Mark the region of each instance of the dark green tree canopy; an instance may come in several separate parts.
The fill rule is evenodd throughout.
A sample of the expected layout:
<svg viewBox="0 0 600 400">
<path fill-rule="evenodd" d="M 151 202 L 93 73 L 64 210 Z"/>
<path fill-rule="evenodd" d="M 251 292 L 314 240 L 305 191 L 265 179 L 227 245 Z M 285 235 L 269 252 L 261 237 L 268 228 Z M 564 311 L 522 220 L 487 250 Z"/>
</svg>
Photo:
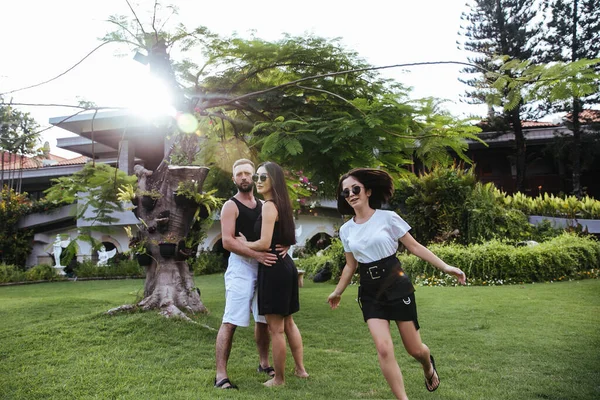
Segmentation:
<svg viewBox="0 0 600 400">
<path fill-rule="evenodd" d="M 190 144 L 196 143 L 200 149 L 193 163 L 229 170 L 234 160 L 240 157 L 277 161 L 289 169 L 302 170 L 315 182 L 325 182 L 325 188 L 332 189 L 341 174 L 356 166 L 381 166 L 393 172 L 400 171 L 416 157 L 426 164 L 448 160 L 449 148 L 464 158 L 465 138 L 475 139 L 479 129 L 472 126 L 468 120 L 458 120 L 441 110 L 439 102 L 433 99 L 410 100 L 408 89 L 398 83 L 381 78 L 376 70 L 352 51 L 345 48 L 339 39 L 329 39 L 308 35 L 299 37 L 287 35 L 276 41 L 266 41 L 259 38 L 219 37 L 201 27 L 189 32 L 182 26 L 178 26 L 175 33 L 157 32 L 144 34 L 139 23 L 112 16 L 111 21 L 120 27 L 104 39 L 124 41 L 151 54 L 155 47 L 151 39 L 165 42 L 171 54 L 181 55 L 172 64 L 179 88 L 191 102 L 190 109 L 200 123 L 195 131 L 201 138 L 191 140 L 188 133 L 186 156 L 175 152 L 179 160 L 191 158 Z"/>
</svg>

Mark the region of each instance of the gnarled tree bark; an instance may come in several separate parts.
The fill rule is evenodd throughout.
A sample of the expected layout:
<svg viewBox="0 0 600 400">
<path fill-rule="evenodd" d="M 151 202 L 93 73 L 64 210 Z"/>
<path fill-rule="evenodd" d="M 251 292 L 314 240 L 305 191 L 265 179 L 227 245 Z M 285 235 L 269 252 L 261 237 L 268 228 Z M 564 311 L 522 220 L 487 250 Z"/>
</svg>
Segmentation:
<svg viewBox="0 0 600 400">
<path fill-rule="evenodd" d="M 153 259 L 151 265 L 146 267 L 146 279 L 144 291 L 144 299 L 137 305 L 145 309 L 161 309 L 164 315 L 170 316 L 174 315 L 183 316 L 180 312 L 203 313 L 209 312 L 201 301 L 200 291 L 195 285 L 193 276 L 186 261 L 182 259 L 183 243 L 193 223 L 193 219 L 198 205 L 191 202 L 184 205 L 177 205 L 174 199 L 174 195 L 180 182 L 189 181 L 197 181 L 199 191 L 209 171 L 206 167 L 186 166 L 170 166 L 152 175 L 145 174 L 147 188 L 157 191 L 161 194 L 153 209 L 146 209 L 141 204 L 141 196 L 138 196 L 137 215 L 146 225 L 140 234 L 147 244 L 147 251 Z M 159 248 L 161 243 L 175 243 L 177 247 L 175 257 L 161 255 Z"/>
</svg>

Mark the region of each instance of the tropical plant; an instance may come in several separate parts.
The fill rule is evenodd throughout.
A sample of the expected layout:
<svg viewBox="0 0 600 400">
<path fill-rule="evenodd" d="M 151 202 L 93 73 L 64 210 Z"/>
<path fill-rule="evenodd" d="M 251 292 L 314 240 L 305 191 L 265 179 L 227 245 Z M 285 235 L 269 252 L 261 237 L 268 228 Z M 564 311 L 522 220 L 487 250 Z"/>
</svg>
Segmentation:
<svg viewBox="0 0 600 400">
<path fill-rule="evenodd" d="M 33 236 L 33 231 L 29 229 L 18 229 L 18 220 L 29 213 L 31 202 L 27 199 L 26 194 L 19 194 L 14 190 L 4 186 L 0 192 L 0 224 L 0 262 L 17 265 L 21 269 L 25 269 L 25 262 L 31 251 Z"/>
</svg>

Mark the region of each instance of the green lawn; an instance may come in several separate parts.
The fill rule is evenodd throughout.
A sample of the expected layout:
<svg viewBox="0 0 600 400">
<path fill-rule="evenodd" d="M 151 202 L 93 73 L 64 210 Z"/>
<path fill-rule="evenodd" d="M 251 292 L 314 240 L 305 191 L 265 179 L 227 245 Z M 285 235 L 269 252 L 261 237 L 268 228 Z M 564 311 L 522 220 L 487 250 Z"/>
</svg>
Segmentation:
<svg viewBox="0 0 600 400">
<path fill-rule="evenodd" d="M 142 280 L 69 282 L 0 287 L 0 399 L 201 399 L 224 398 L 262 399 L 376 399 L 393 397 L 379 370 L 375 350 L 355 300 L 356 286 L 349 287 L 338 310 L 330 311 L 325 300 L 334 286 L 307 282 L 301 290 L 301 310 L 295 318 L 304 338 L 306 367 L 311 376 L 307 381 L 293 378 L 293 362 L 288 355 L 287 387 L 268 389 L 260 385 L 266 378 L 256 373 L 257 360 L 252 328 L 237 329 L 229 370 L 231 379 L 240 387 L 240 391 L 219 391 L 212 388 L 214 376 L 214 344 L 224 305 L 222 274 L 196 278 L 204 302 L 211 311 L 210 315 L 197 317 L 198 325 L 176 320 L 167 320 L 154 312 L 126 314 L 110 317 L 103 313 L 110 308 L 135 301 L 143 287 Z M 418 364 L 404 353 L 398 333 L 394 332 L 397 357 L 404 375 L 410 399 L 600 399 L 600 279 L 570 282 L 497 287 L 417 288 L 422 339 L 430 346 L 437 362 L 442 384 L 436 393 L 427 393 L 423 383 L 423 374 Z M 203 323 L 215 329 L 202 328 Z"/>
</svg>

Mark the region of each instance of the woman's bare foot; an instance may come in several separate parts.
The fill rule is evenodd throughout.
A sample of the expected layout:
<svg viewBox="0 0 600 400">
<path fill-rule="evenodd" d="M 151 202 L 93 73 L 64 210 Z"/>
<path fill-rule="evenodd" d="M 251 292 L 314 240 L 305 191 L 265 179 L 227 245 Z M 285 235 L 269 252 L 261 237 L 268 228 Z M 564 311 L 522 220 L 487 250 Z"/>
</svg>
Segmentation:
<svg viewBox="0 0 600 400">
<path fill-rule="evenodd" d="M 275 379 L 276 378 L 273 378 L 262 384 L 267 387 L 279 386 L 283 386 L 285 383 L 284 381 L 280 381 Z"/>
<path fill-rule="evenodd" d="M 309 375 L 306 371 L 305 369 L 299 370 L 301 369 L 296 369 L 294 373 L 294 374 L 296 377 L 305 379 L 309 377 Z"/>
</svg>

